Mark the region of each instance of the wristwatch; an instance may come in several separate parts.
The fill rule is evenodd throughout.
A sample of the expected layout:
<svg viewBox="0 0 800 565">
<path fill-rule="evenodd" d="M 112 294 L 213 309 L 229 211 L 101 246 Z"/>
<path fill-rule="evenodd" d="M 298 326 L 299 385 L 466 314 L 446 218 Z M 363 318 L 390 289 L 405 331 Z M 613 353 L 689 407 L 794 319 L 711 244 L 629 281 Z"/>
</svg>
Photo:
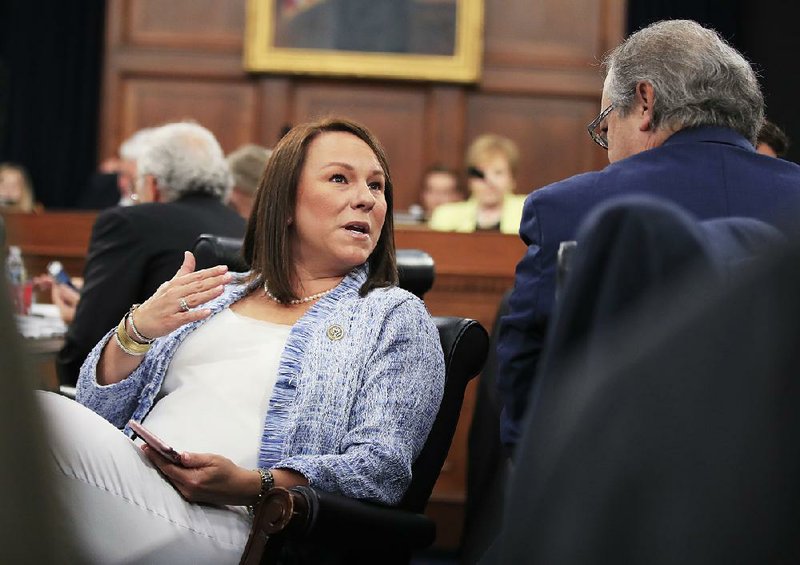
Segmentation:
<svg viewBox="0 0 800 565">
<path fill-rule="evenodd" d="M 261 488 L 257 498 L 254 503 L 249 506 L 250 511 L 254 514 L 257 507 L 264 499 L 268 491 L 274 487 L 274 477 L 270 469 L 258 468 L 257 470 L 259 474 L 261 483 Z"/>
</svg>

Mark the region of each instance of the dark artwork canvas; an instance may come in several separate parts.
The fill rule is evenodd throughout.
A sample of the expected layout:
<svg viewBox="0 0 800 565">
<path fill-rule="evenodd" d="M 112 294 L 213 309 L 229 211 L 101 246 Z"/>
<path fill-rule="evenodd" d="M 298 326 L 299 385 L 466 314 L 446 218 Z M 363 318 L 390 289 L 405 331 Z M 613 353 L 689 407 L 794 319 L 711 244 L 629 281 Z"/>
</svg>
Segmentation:
<svg viewBox="0 0 800 565">
<path fill-rule="evenodd" d="M 274 32 L 274 45 L 280 48 L 315 49 L 368 53 L 395 53 L 425 55 L 454 55 L 456 50 L 456 22 L 457 0 L 395 0 L 387 1 L 365 0 L 279 0 L 275 3 Z"/>
</svg>

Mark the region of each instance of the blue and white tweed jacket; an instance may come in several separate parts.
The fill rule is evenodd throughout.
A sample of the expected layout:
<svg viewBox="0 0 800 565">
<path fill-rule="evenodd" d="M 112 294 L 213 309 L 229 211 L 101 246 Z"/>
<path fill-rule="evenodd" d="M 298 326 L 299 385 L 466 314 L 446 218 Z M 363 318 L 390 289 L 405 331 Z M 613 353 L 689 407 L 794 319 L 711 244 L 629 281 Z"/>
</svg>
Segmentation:
<svg viewBox="0 0 800 565">
<path fill-rule="evenodd" d="M 271 396 L 259 451 L 259 465 L 268 468 L 288 468 L 302 473 L 313 487 L 351 497 L 391 504 L 399 503 L 411 480 L 411 465 L 423 446 L 440 405 L 444 384 L 444 361 L 437 330 L 422 301 L 398 287 L 375 289 L 362 298 L 357 294 L 367 275 L 364 265 L 351 272 L 332 292 L 321 299 L 291 329 L 279 364 L 278 379 Z M 206 320 L 186 325 L 155 341 L 138 368 L 121 382 L 105 386 L 97 385 L 96 368 L 102 349 L 113 334 L 113 329 L 94 347 L 82 367 L 77 386 L 77 400 L 129 434 L 128 419 L 142 420 L 152 407 L 174 353 L 185 338 Z M 239 300 L 252 288 L 238 279 L 227 286 L 223 294 L 207 304 L 213 315 Z"/>
</svg>

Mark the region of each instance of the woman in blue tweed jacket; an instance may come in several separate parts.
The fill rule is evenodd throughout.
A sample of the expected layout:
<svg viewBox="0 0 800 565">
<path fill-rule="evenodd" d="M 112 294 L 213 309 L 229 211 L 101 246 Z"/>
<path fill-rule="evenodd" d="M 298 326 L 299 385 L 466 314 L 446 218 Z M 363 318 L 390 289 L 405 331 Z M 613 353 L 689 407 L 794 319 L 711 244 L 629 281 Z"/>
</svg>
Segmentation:
<svg viewBox="0 0 800 565">
<path fill-rule="evenodd" d="M 79 517 L 79 536 L 96 562 L 238 562 L 251 522 L 244 506 L 257 504 L 271 486 L 311 485 L 347 496 L 392 504 L 399 502 L 411 479 L 411 465 L 423 445 L 439 407 L 444 384 L 444 363 L 436 328 L 421 301 L 396 285 L 392 216 L 392 186 L 386 156 L 375 138 L 362 126 L 345 120 L 331 119 L 296 127 L 279 142 L 265 171 L 242 249 L 253 271 L 239 276 L 221 266 L 196 272 L 190 252 L 174 278 L 143 304 L 135 307 L 95 347 L 81 369 L 76 400 L 93 411 L 52 395 L 43 401 L 56 438 L 52 452 L 66 484 L 61 490 Z M 174 462 L 145 445 L 133 445 L 130 420 L 140 421 L 181 451 Z"/>
</svg>

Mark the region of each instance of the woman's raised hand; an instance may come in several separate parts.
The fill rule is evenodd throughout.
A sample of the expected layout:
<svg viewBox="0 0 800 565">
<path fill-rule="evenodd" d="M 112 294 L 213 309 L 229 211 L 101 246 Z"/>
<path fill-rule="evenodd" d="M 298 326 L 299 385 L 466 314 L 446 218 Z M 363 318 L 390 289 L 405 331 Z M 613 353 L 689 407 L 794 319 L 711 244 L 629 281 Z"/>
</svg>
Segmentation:
<svg viewBox="0 0 800 565">
<path fill-rule="evenodd" d="M 224 286 L 233 278 L 226 265 L 217 266 L 195 272 L 195 259 L 192 253 L 187 251 L 184 255 L 183 263 L 173 278 L 163 283 L 153 295 L 134 311 L 134 315 L 136 328 L 140 334 L 152 339 L 168 334 L 184 324 L 205 318 L 212 312 L 208 309 L 196 309 L 196 307 L 222 294 Z"/>
</svg>

